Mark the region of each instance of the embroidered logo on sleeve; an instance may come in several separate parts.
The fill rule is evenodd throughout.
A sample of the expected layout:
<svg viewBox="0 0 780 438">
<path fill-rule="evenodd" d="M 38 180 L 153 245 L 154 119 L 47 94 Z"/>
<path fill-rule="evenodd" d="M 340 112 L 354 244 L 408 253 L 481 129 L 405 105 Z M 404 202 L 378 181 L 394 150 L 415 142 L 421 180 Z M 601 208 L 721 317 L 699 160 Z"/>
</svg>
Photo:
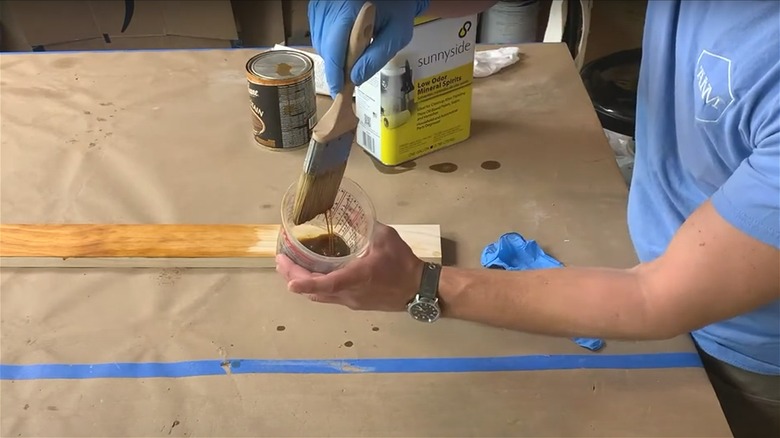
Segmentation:
<svg viewBox="0 0 780 438">
<path fill-rule="evenodd" d="M 722 116 L 734 101 L 731 82 L 731 59 L 703 50 L 697 61 L 694 78 L 695 108 L 696 121 L 712 123 L 718 122 Z"/>
</svg>

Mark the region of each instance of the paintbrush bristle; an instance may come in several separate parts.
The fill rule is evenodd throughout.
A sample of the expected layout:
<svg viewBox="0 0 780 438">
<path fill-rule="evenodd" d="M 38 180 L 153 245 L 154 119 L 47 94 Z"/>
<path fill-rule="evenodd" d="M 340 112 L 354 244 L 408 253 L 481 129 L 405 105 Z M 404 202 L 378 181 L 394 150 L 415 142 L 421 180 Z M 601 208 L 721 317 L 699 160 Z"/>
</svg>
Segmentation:
<svg viewBox="0 0 780 438">
<path fill-rule="evenodd" d="M 299 179 L 293 211 L 292 220 L 296 226 L 309 221 L 331 209 L 336 199 L 345 172 L 354 134 L 349 132 L 325 143 L 322 143 L 312 139 L 304 162 L 304 170 Z"/>
<path fill-rule="evenodd" d="M 342 181 L 346 163 L 342 165 L 335 167 L 324 173 L 320 174 L 312 174 L 304 172 L 300 177 L 292 216 L 292 220 L 295 225 L 299 225 L 313 219 L 317 216 L 325 213 L 332 208 L 336 199 Z"/>
</svg>

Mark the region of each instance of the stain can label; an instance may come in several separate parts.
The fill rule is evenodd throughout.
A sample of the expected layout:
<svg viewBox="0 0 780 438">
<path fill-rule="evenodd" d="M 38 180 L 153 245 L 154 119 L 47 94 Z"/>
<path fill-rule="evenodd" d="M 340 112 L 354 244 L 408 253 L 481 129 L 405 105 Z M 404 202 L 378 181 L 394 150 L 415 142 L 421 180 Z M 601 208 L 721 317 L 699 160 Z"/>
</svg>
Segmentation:
<svg viewBox="0 0 780 438">
<path fill-rule="evenodd" d="M 317 120 L 316 95 L 313 70 L 313 63 L 309 57 L 304 54 L 293 51 L 281 50 L 275 50 L 262 53 L 250 59 L 247 65 L 248 86 L 254 139 L 258 144 L 274 150 L 287 150 L 296 149 L 306 146 L 310 141 L 313 128 Z"/>
</svg>

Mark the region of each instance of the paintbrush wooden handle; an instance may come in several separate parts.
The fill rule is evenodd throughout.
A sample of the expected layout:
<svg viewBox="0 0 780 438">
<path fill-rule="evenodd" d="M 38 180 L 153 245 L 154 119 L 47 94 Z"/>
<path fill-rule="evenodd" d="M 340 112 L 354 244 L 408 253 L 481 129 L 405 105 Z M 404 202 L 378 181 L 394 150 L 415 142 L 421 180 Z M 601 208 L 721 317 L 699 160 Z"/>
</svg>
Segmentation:
<svg viewBox="0 0 780 438">
<path fill-rule="evenodd" d="M 352 67 L 368 46 L 373 36 L 375 19 L 375 6 L 370 2 L 365 2 L 354 22 L 349 39 L 345 62 L 344 84 L 341 90 L 335 97 L 331 106 L 314 127 L 312 136 L 318 143 L 325 143 L 357 128 L 358 120 L 353 110 L 352 101 L 355 86 L 350 79 Z"/>
</svg>

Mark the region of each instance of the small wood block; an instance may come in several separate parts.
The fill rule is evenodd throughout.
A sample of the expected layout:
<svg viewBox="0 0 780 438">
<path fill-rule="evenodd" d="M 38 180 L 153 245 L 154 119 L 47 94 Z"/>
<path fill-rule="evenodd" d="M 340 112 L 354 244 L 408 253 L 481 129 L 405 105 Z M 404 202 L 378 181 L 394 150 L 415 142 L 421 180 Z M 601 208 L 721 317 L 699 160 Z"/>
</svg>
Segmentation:
<svg viewBox="0 0 780 438">
<path fill-rule="evenodd" d="M 276 243 L 280 225 L 275 224 L 0 224 L 0 267 L 180 267 L 203 268 L 275 268 Z M 392 225 L 417 256 L 426 261 L 441 263 L 440 225 Z"/>
</svg>

